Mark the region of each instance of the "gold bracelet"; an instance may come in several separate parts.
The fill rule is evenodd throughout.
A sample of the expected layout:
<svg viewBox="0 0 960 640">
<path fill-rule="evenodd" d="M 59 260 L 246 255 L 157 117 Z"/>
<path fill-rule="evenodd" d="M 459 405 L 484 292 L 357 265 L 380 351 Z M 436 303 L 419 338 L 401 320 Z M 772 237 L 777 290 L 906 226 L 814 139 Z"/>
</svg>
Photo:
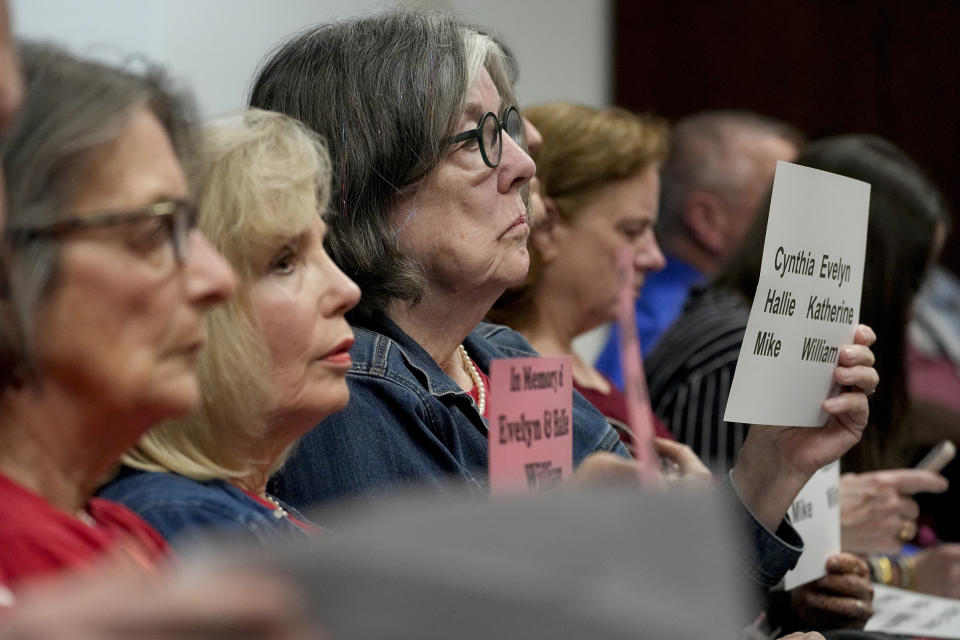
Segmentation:
<svg viewBox="0 0 960 640">
<path fill-rule="evenodd" d="M 888 557 L 881 555 L 873 555 L 868 558 L 868 561 L 874 581 L 884 585 L 891 585 L 893 581 L 893 569 L 891 561 Z"/>
<path fill-rule="evenodd" d="M 915 583 L 916 575 L 916 557 L 913 555 L 898 555 L 896 559 L 900 572 L 900 587 L 906 589 L 912 589 Z"/>
</svg>

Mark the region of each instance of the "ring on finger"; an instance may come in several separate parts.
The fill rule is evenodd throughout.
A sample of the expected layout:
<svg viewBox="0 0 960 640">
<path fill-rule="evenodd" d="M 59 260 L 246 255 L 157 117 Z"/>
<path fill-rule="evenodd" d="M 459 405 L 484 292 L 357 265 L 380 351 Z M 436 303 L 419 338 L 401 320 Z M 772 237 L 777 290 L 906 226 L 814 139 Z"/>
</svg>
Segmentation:
<svg viewBox="0 0 960 640">
<path fill-rule="evenodd" d="M 898 537 L 900 541 L 905 543 L 910 540 L 915 536 L 916 532 L 916 525 L 911 521 L 906 521 L 903 525 L 898 533 Z"/>
</svg>

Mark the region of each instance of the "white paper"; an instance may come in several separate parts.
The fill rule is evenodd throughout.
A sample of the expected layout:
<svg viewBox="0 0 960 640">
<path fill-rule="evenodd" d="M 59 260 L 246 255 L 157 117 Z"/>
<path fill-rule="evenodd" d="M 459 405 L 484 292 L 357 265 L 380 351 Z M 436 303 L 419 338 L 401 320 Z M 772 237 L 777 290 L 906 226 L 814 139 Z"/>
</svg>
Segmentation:
<svg viewBox="0 0 960 640">
<path fill-rule="evenodd" d="M 927 595 L 893 587 L 875 584 L 873 606 L 875 613 L 866 624 L 864 631 L 888 633 L 897 635 L 960 639 L 960 600 Z"/>
<path fill-rule="evenodd" d="M 828 556 L 841 552 L 841 526 L 838 494 L 839 488 L 839 462 L 834 462 L 815 473 L 799 493 L 788 511 L 791 522 L 800 535 L 804 543 L 804 550 L 795 568 L 787 573 L 784 579 L 784 588 L 788 590 L 817 579 L 826 575 L 825 563 Z"/>
<path fill-rule="evenodd" d="M 839 348 L 851 343 L 859 318 L 870 188 L 867 183 L 790 163 L 778 162 L 773 190 L 759 281 L 725 412 L 725 421 L 784 426 L 822 426 L 828 419 L 820 404 L 830 393 Z"/>
</svg>

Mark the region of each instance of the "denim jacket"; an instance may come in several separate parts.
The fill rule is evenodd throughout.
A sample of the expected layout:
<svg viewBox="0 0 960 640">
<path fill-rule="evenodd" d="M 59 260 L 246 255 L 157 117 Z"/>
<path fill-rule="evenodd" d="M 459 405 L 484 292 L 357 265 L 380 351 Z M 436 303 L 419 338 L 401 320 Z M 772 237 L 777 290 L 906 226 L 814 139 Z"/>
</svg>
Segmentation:
<svg viewBox="0 0 960 640">
<path fill-rule="evenodd" d="M 353 363 L 347 377 L 352 399 L 346 408 L 323 421 L 303 437 L 296 451 L 270 485 L 274 494 L 301 508 L 344 497 L 367 495 L 413 481 L 445 493 L 451 475 L 479 496 L 487 494 L 487 431 L 472 398 L 447 376 L 422 348 L 386 317 L 364 327 L 353 326 L 356 340 L 351 352 Z M 728 479 L 717 488 L 721 499 L 727 500 L 747 539 L 746 552 L 736 563 L 763 589 L 773 586 L 795 565 L 802 549 L 802 540 L 785 520 L 776 533 L 768 531 L 750 514 Z M 627 456 L 616 432 L 579 393 L 573 392 L 574 433 L 573 454 L 576 466 L 591 452 L 607 450 Z M 486 373 L 493 358 L 538 355 L 521 335 L 503 326 L 481 323 L 463 342 L 475 364 Z"/>
<path fill-rule="evenodd" d="M 100 496 L 121 503 L 136 513 L 153 527 L 172 545 L 214 531 L 249 538 L 251 542 L 265 546 L 270 544 L 308 535 L 305 531 L 282 516 L 280 512 L 262 505 L 229 483 L 218 479 L 200 482 L 173 473 L 142 471 L 124 466 L 118 476 L 99 491 Z M 304 522 L 310 522 L 292 507 L 280 504 L 290 515 Z"/>
<path fill-rule="evenodd" d="M 353 363 L 347 376 L 351 397 L 348 407 L 324 420 L 303 438 L 297 449 L 270 487 L 276 494 L 302 509 L 317 503 L 386 490 L 412 481 L 443 490 L 452 476 L 479 496 L 487 493 L 487 427 L 471 396 L 460 388 L 419 344 L 383 315 L 365 326 L 354 326 L 356 340 L 350 352 Z M 573 457 L 575 466 L 594 451 L 611 451 L 624 456 L 628 455 L 615 431 L 579 393 L 573 392 Z M 521 335 L 505 327 L 481 323 L 463 342 L 475 364 L 487 374 L 494 358 L 536 356 L 536 352 Z"/>
</svg>

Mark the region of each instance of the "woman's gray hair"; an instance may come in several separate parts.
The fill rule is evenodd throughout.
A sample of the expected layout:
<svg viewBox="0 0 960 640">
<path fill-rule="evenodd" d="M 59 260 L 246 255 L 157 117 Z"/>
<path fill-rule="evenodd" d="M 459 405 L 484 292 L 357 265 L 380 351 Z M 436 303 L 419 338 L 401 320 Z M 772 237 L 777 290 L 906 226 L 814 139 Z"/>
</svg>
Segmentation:
<svg viewBox="0 0 960 640">
<path fill-rule="evenodd" d="M 8 232 L 11 243 L 9 266 L 10 286 L 2 300 L 3 314 L 0 318 L 0 341 L 22 333 L 18 346 L 0 345 L 0 391 L 23 382 L 34 374 L 34 315 L 55 285 L 59 260 L 59 242 L 54 238 L 17 235 L 17 228 L 37 226 L 70 216 L 72 205 L 89 171 L 88 162 L 95 153 L 118 138 L 139 108 L 148 108 L 162 124 L 181 161 L 193 147 L 190 123 L 193 118 L 192 103 L 169 90 L 163 72 L 149 64 L 143 73 L 133 73 L 96 62 L 81 60 L 52 45 L 29 43 L 20 46 L 26 92 L 19 116 L 2 141 L 2 162 L 7 184 L 8 208 Z"/>
<path fill-rule="evenodd" d="M 356 318 L 382 311 L 395 299 L 418 303 L 427 286 L 420 264 L 400 250 L 390 213 L 398 200 L 405 196 L 449 154 L 449 140 L 463 113 L 469 88 L 479 71 L 486 68 L 501 96 L 502 107 L 516 102 L 509 81 L 509 66 L 502 48 L 490 37 L 443 14 L 431 11 L 397 11 L 370 17 L 314 27 L 295 36 L 272 53 L 257 74 L 251 93 L 250 106 L 287 113 L 326 138 L 333 162 L 331 201 L 327 249 L 340 268 L 360 286 L 364 297 L 350 315 Z"/>
</svg>

